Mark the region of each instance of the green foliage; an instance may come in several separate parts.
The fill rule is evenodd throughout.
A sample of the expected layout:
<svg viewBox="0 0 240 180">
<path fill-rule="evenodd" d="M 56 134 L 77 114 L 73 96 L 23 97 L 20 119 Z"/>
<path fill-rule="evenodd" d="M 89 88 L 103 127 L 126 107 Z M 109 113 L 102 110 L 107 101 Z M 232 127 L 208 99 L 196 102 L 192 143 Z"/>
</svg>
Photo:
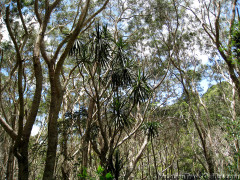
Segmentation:
<svg viewBox="0 0 240 180">
<path fill-rule="evenodd" d="M 158 122 L 147 122 L 143 124 L 142 127 L 143 130 L 148 137 L 152 139 L 154 137 L 158 135 L 158 131 L 159 127 L 161 127 L 160 123 Z"/>
<path fill-rule="evenodd" d="M 100 179 L 101 180 L 112 180 L 113 178 L 113 177 L 109 171 L 105 176 L 103 175 L 104 171 L 104 169 L 100 166 L 98 166 L 97 173 Z"/>
<path fill-rule="evenodd" d="M 143 71 L 142 73 L 140 69 L 139 68 L 137 79 L 133 86 L 133 90 L 132 92 L 133 96 L 133 100 L 134 104 L 141 103 L 145 101 L 146 99 L 150 98 L 150 96 L 152 92 L 152 90 L 150 86 L 147 82 L 148 77 L 147 77 Z"/>
<path fill-rule="evenodd" d="M 95 29 L 89 36 L 88 41 L 84 41 L 83 39 L 77 39 L 74 44 L 72 48 L 70 49 L 69 54 L 71 56 L 75 56 L 76 59 L 78 63 L 86 62 L 91 63 L 97 62 L 97 63 L 103 67 L 107 67 L 109 63 L 110 59 L 110 53 L 111 51 L 110 44 L 112 40 L 109 32 L 108 31 L 107 26 L 102 26 L 101 28 L 99 23 L 96 24 Z"/>
<path fill-rule="evenodd" d="M 239 61 L 240 55 L 240 22 L 239 22 L 236 24 L 235 25 L 232 30 L 232 45 L 233 55 L 234 55 L 236 59 L 233 59 L 237 62 L 240 63 Z"/>
<path fill-rule="evenodd" d="M 104 179 L 105 180 L 105 179 L 108 180 L 112 180 L 113 178 L 113 177 L 110 172 L 108 173 L 107 173 Z"/>
<path fill-rule="evenodd" d="M 188 70 L 187 73 L 187 77 L 188 77 L 197 81 L 201 81 L 202 77 L 200 73 L 193 70 Z"/>
<path fill-rule="evenodd" d="M 121 87 L 125 88 L 131 85 L 134 77 L 133 76 L 132 70 L 134 67 L 134 62 L 131 60 L 130 59 L 127 51 L 127 47 L 130 46 L 122 39 L 124 38 L 120 36 L 118 39 L 118 41 L 114 42 L 116 46 L 116 50 L 113 50 L 114 54 L 112 65 L 112 71 L 110 72 L 112 89 L 115 91 L 117 91 L 119 87 Z"/>
<path fill-rule="evenodd" d="M 98 178 L 95 177 L 95 178 L 92 177 L 87 174 L 87 169 L 85 168 L 83 168 L 83 170 L 82 174 L 78 174 L 78 177 L 87 179 L 92 180 L 97 180 L 95 179 L 104 180 L 113 180 L 113 178 L 114 178 L 110 172 L 109 171 L 106 175 L 102 175 L 104 174 L 104 169 L 99 165 L 96 172 Z"/>
<path fill-rule="evenodd" d="M 100 175 L 103 173 L 104 169 L 99 165 L 97 169 L 97 174 Z"/>
<path fill-rule="evenodd" d="M 79 174 L 78 177 L 83 178 L 89 178 L 88 173 L 87 175 L 87 170 L 84 166 L 82 174 Z"/>
<path fill-rule="evenodd" d="M 132 80 L 133 76 L 131 72 L 131 67 L 129 66 L 117 66 L 119 65 L 115 66 L 113 70 L 111 72 L 111 81 L 112 89 L 115 91 L 117 91 L 119 87 L 126 87 L 132 84 Z"/>
</svg>

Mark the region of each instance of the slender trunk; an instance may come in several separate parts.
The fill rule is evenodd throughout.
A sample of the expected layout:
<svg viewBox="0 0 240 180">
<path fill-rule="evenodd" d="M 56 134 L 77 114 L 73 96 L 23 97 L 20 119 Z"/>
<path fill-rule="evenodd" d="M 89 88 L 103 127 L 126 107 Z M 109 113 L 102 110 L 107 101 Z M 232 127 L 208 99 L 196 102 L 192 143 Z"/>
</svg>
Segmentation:
<svg viewBox="0 0 240 180">
<path fill-rule="evenodd" d="M 214 171 L 213 155 L 210 149 L 209 148 L 208 146 L 207 148 L 206 140 L 205 136 L 203 134 L 200 129 L 199 125 L 197 124 L 195 120 L 194 119 L 194 123 L 196 128 L 201 141 L 202 146 L 204 153 L 205 158 L 208 166 L 208 170 L 211 175 L 212 173 L 213 175 Z"/>
<path fill-rule="evenodd" d="M 6 179 L 9 180 L 13 180 L 14 171 L 13 173 L 14 167 L 14 159 L 13 146 L 11 146 L 9 152 L 8 160 L 7 165 Z"/>
<path fill-rule="evenodd" d="M 165 158 L 165 170 L 166 168 L 165 174 L 167 177 L 168 173 L 168 169 L 167 171 L 168 167 L 168 148 L 166 145 L 165 150 L 166 153 Z"/>
<path fill-rule="evenodd" d="M 69 180 L 69 174 L 68 159 L 68 155 L 67 150 L 68 152 L 67 141 L 68 141 L 67 128 L 65 122 L 63 125 L 63 132 L 62 136 L 63 140 L 62 145 L 62 151 L 64 158 L 63 163 L 61 167 L 62 176 L 63 180 Z"/>
<path fill-rule="evenodd" d="M 196 117 L 199 116 L 201 117 L 201 114 L 199 108 L 198 109 L 198 115 L 193 115 L 195 114 L 193 109 L 190 106 L 189 112 L 190 110 L 190 115 L 192 119 L 198 134 L 202 146 L 205 159 L 208 166 L 208 170 L 209 174 L 214 174 L 215 168 L 214 162 L 212 148 L 210 144 L 208 147 L 207 142 L 207 140 L 209 140 L 211 144 L 211 140 L 210 137 L 211 137 L 209 127 L 208 125 L 208 130 L 205 129 L 203 124 L 201 124 L 201 121 L 198 121 L 197 123 Z M 188 105 L 191 106 L 191 105 L 192 104 Z M 207 134 L 208 132 L 208 136 Z"/>
<path fill-rule="evenodd" d="M 147 155 L 148 169 L 148 175 L 151 180 L 151 173 L 150 160 L 150 155 L 148 147 L 147 149 Z"/>
<path fill-rule="evenodd" d="M 213 154 L 209 152 L 206 159 L 208 166 L 209 174 L 214 174 L 215 173 L 213 160 L 212 155 Z"/>
<path fill-rule="evenodd" d="M 154 164 L 156 176 L 156 179 L 158 180 L 158 173 L 156 161 L 156 158 L 154 149 L 152 135 L 151 137 L 151 141 L 152 149 L 154 160 Z"/>
<path fill-rule="evenodd" d="M 179 166 L 179 162 L 178 164 L 179 161 L 177 159 L 177 176 L 179 176 L 180 169 Z"/>
<path fill-rule="evenodd" d="M 14 141 L 12 138 L 11 142 L 12 140 L 11 144 L 12 143 L 9 150 L 9 155 L 7 165 L 7 170 L 6 179 L 9 180 L 13 180 L 14 172 L 13 173 L 14 169 L 14 161 L 15 163 L 14 159 L 15 161 L 14 154 Z M 14 115 L 11 119 L 11 123 L 13 130 L 15 130 L 16 122 L 16 116 Z M 16 107 L 14 110 L 14 114 L 18 114 L 16 112 Z"/>
<path fill-rule="evenodd" d="M 84 169 L 88 170 L 87 169 L 88 167 L 88 150 L 90 139 L 90 135 L 92 119 L 94 107 L 94 103 L 95 104 L 93 99 L 90 99 L 88 110 L 88 117 L 87 121 L 86 130 L 83 138 L 82 145 L 82 163 L 81 172 L 82 174 Z"/>
<path fill-rule="evenodd" d="M 236 107 L 236 98 L 237 100 L 236 94 L 236 90 L 234 86 L 233 85 L 232 94 L 232 99 L 233 99 L 231 103 L 232 117 L 232 121 L 233 123 L 237 122 L 237 118 Z M 235 150 L 236 151 L 238 155 L 237 162 L 237 169 L 239 173 L 240 171 L 240 162 L 239 147 L 239 143 L 237 138 L 234 140 Z"/>
<path fill-rule="evenodd" d="M 137 164 L 141 158 L 146 147 L 148 142 L 148 137 L 146 136 L 143 141 L 143 143 L 138 153 L 135 158 L 132 159 L 130 163 L 130 166 L 127 168 L 125 177 L 124 178 L 125 180 L 129 179 L 130 176 L 133 171 L 134 171 Z"/>
<path fill-rule="evenodd" d="M 51 89 L 51 93 L 50 108 L 48 120 L 48 144 L 46 161 L 44 173 L 43 178 L 43 180 L 53 180 L 55 179 L 54 175 L 55 171 L 55 165 L 57 148 L 58 140 L 58 128 L 57 123 L 58 117 L 62 102 L 63 97 L 62 88 L 60 84 L 60 82 L 59 77 L 55 77 L 55 74 L 53 64 L 49 64 L 49 74 Z"/>
</svg>

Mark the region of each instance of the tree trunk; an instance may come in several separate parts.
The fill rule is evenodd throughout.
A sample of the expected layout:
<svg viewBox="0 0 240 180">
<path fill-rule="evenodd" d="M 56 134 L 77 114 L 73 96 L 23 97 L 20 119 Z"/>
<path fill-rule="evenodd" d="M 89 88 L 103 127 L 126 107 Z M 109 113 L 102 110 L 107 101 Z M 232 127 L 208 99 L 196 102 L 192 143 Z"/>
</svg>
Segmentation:
<svg viewBox="0 0 240 180">
<path fill-rule="evenodd" d="M 9 180 L 13 180 L 13 176 L 14 172 L 13 174 L 14 164 L 14 159 L 13 146 L 11 146 L 9 152 L 8 160 L 7 165 L 6 179 Z"/>
<path fill-rule="evenodd" d="M 156 176 L 156 180 L 158 180 L 158 173 L 156 161 L 156 157 L 154 149 L 152 135 L 151 137 L 151 141 L 153 156 L 154 160 L 154 164 Z"/>
<path fill-rule="evenodd" d="M 140 159 L 141 159 L 143 152 L 145 149 L 147 145 L 148 141 L 148 137 L 146 136 L 143 141 L 143 143 L 138 153 L 135 158 L 132 159 L 129 166 L 126 171 L 126 176 L 125 174 L 124 180 L 128 180 L 132 172 L 134 171 L 137 164 Z"/>
<path fill-rule="evenodd" d="M 63 126 L 63 132 L 62 136 L 63 140 L 62 145 L 62 150 L 61 154 L 62 153 L 64 157 L 63 163 L 61 167 L 62 176 L 63 180 L 69 180 L 69 174 L 68 159 L 68 152 L 67 154 L 68 148 L 67 144 L 68 138 L 68 134 L 67 134 L 68 132 L 67 131 L 68 127 L 66 127 L 66 123 L 64 123 Z"/>
<path fill-rule="evenodd" d="M 215 173 L 215 169 L 213 161 L 212 153 L 211 152 L 207 152 L 206 159 L 208 166 L 208 170 L 210 175 Z"/>
<path fill-rule="evenodd" d="M 51 94 L 50 107 L 48 121 L 48 144 L 46 160 L 45 168 L 43 178 L 43 180 L 53 180 L 55 179 L 54 175 L 55 171 L 55 165 L 57 148 L 58 140 L 58 128 L 57 123 L 58 117 L 62 102 L 63 96 L 62 88 L 60 84 L 60 80 L 59 77 L 55 77 L 54 65 L 52 64 L 48 64 L 49 70 L 49 74 L 51 89 Z"/>
<path fill-rule="evenodd" d="M 95 104 L 93 99 L 90 99 L 88 110 L 88 116 L 87 120 L 86 129 L 83 139 L 82 144 L 82 163 L 81 172 L 82 174 L 85 168 L 87 171 L 88 165 L 88 150 L 90 139 L 90 135 L 92 119 L 94 107 L 94 103 Z"/>
<path fill-rule="evenodd" d="M 22 142 L 21 147 L 20 145 L 18 152 L 17 150 L 13 150 L 15 151 L 14 153 L 17 158 L 18 162 L 18 179 L 21 180 L 28 180 L 29 178 L 29 169 L 28 162 L 29 164 L 28 159 L 28 141 L 23 143 Z"/>
<path fill-rule="evenodd" d="M 147 160 L 148 166 L 147 164 L 148 168 L 148 175 L 151 180 L 151 172 L 150 159 L 150 155 L 148 147 L 147 149 Z"/>
<path fill-rule="evenodd" d="M 62 97 L 58 97 L 52 93 L 51 100 L 50 110 L 48 124 L 48 144 L 46 161 L 43 179 L 46 180 L 52 180 L 56 179 L 54 177 L 56 155 L 58 139 L 58 131 L 57 122 L 59 110 L 60 110 L 61 102 Z"/>
</svg>

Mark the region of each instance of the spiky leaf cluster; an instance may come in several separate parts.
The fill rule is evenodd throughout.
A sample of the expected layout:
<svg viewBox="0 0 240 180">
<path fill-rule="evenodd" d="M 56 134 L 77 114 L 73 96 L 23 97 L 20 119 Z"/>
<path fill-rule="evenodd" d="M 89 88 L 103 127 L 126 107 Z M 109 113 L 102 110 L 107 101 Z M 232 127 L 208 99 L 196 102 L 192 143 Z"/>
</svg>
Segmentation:
<svg viewBox="0 0 240 180">
<path fill-rule="evenodd" d="M 150 86 L 147 81 L 148 77 L 143 73 L 145 72 L 141 72 L 140 68 L 139 70 L 136 82 L 134 83 L 133 88 L 132 95 L 133 93 L 133 101 L 135 104 L 144 102 L 144 101 L 150 97 L 152 90 Z"/>
<path fill-rule="evenodd" d="M 152 138 L 158 135 L 159 130 L 158 130 L 160 126 L 160 123 L 158 122 L 147 122 L 142 125 L 142 129 L 144 132 L 148 137 L 148 138 Z"/>
<path fill-rule="evenodd" d="M 128 116 L 129 112 L 128 111 L 129 108 L 127 106 L 126 101 L 122 102 L 119 97 L 114 97 L 113 100 L 111 108 L 112 113 L 112 117 L 111 117 L 113 124 L 117 127 L 123 128 L 124 127 L 130 127 L 132 123 L 132 121 Z"/>
<path fill-rule="evenodd" d="M 95 31 L 91 32 L 89 36 L 87 41 L 82 39 L 77 39 L 74 44 L 72 48 L 70 49 L 69 54 L 71 56 L 75 56 L 76 59 L 78 63 L 86 63 L 84 62 L 92 63 L 96 62 L 103 67 L 107 67 L 108 64 L 110 60 L 110 56 L 111 48 L 110 49 L 111 38 L 110 34 L 107 29 L 107 26 L 100 27 L 99 23 L 95 26 Z"/>
</svg>

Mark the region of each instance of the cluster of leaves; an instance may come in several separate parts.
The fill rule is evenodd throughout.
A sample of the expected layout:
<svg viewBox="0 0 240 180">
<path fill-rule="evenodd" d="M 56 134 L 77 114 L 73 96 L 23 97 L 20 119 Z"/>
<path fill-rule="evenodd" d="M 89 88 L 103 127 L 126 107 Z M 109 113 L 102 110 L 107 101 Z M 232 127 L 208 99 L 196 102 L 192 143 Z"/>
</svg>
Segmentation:
<svg viewBox="0 0 240 180">
<path fill-rule="evenodd" d="M 64 120 L 58 122 L 59 129 L 60 133 L 62 130 L 65 130 L 73 125 L 76 126 L 80 123 L 83 127 L 84 127 L 86 123 L 86 119 L 88 114 L 87 115 L 87 110 L 84 106 L 80 107 L 78 111 L 70 112 L 72 111 L 67 111 L 64 115 Z"/>
<path fill-rule="evenodd" d="M 240 57 L 240 22 L 238 22 L 234 27 L 232 31 L 232 46 L 233 54 L 238 60 Z"/>
<path fill-rule="evenodd" d="M 129 103 L 119 101 L 119 94 L 124 92 L 120 90 L 124 90 L 128 88 L 132 88 L 131 94 L 124 93 L 124 96 L 128 96 L 131 98 L 127 99 L 132 101 L 134 105 L 138 104 L 143 102 L 150 97 L 152 91 L 150 86 L 147 81 L 148 78 L 143 71 L 142 73 L 140 67 L 138 73 L 134 74 L 137 70 L 136 63 L 130 57 L 128 48 L 129 46 L 127 42 L 120 36 L 117 41 L 113 40 L 111 35 L 106 26 L 100 27 L 98 22 L 94 31 L 88 36 L 87 41 L 77 40 L 72 48 L 69 53 L 70 56 L 75 56 L 77 63 L 83 63 L 90 66 L 97 62 L 98 73 L 101 78 L 102 79 L 106 78 L 107 80 L 111 80 L 111 86 L 112 90 L 117 96 L 112 101 L 112 112 L 115 123 L 118 127 L 129 126 L 130 124 L 128 117 L 129 113 L 125 110 L 128 108 Z M 103 78 L 103 72 L 109 69 L 109 73 Z"/>
<path fill-rule="evenodd" d="M 95 26 L 95 31 L 90 34 L 87 38 L 89 40 L 83 39 L 77 39 L 74 44 L 72 48 L 70 49 L 69 54 L 71 56 L 75 56 L 77 61 L 77 63 L 92 63 L 96 62 L 103 67 L 107 67 L 109 63 L 110 59 L 111 48 L 111 38 L 110 34 L 107 29 L 107 26 L 103 26 L 101 29 L 99 23 Z"/>
<path fill-rule="evenodd" d="M 99 22 L 96 26 L 95 31 L 91 33 L 88 38 L 88 41 L 78 40 L 75 42 L 69 53 L 70 56 L 75 56 L 78 63 L 85 63 L 92 64 L 96 62 L 99 64 L 98 68 L 105 69 L 110 68 L 109 75 L 106 77 L 111 79 L 111 84 L 113 91 L 117 92 L 120 87 L 126 88 L 130 86 L 130 85 L 134 84 L 134 90 L 135 94 L 134 97 L 135 103 L 138 98 L 142 101 L 147 98 L 150 91 L 150 87 L 147 83 L 147 76 L 143 74 L 139 68 L 139 74 L 134 76 L 133 69 L 136 68 L 134 61 L 129 59 L 129 55 L 127 50 L 128 48 L 128 43 L 124 41 L 122 37 L 119 37 L 117 41 L 113 40 L 106 26 L 100 27 Z"/>
<path fill-rule="evenodd" d="M 65 114 L 65 119 L 68 119 L 79 120 L 87 117 L 87 109 L 83 106 L 81 106 L 78 111 L 73 112 L 69 111 L 68 110 Z"/>
<path fill-rule="evenodd" d="M 158 136 L 159 131 L 159 127 L 161 127 L 161 126 L 159 122 L 147 122 L 143 124 L 142 127 L 142 128 L 144 132 L 148 137 L 148 138 L 152 138 L 151 139 L 157 136 Z"/>
<path fill-rule="evenodd" d="M 143 74 L 139 68 L 139 70 L 137 80 L 134 85 L 133 88 L 133 100 L 135 104 L 144 102 L 146 99 L 150 98 L 151 93 L 152 91 L 150 86 L 147 82 L 148 77 L 144 74 L 144 71 Z"/>
<path fill-rule="evenodd" d="M 115 41 L 116 49 L 118 49 L 114 51 L 115 54 L 113 60 L 112 66 L 112 70 L 110 74 L 111 75 L 112 83 L 112 89 L 115 91 L 119 90 L 118 89 L 118 87 L 124 87 L 124 88 L 132 84 L 133 76 L 132 70 L 134 67 L 134 62 L 129 59 L 127 55 L 126 48 L 127 50 L 128 44 L 125 42 L 124 42 L 122 37 L 120 37 L 116 43 Z"/>
<path fill-rule="evenodd" d="M 129 113 L 129 109 L 127 104 L 125 103 L 127 102 L 122 102 L 120 98 L 118 97 L 114 97 L 113 100 L 111 109 L 112 113 L 112 115 L 111 119 L 112 119 L 115 126 L 118 127 L 130 127 L 132 123 L 132 119 L 131 119 L 128 117 Z"/>
<path fill-rule="evenodd" d="M 104 169 L 100 166 L 98 166 L 96 173 L 98 177 L 97 179 L 104 180 L 113 180 L 113 177 L 111 173 L 110 172 L 105 175 L 105 176 L 103 175 L 104 171 Z M 96 180 L 96 178 L 92 177 L 87 174 L 87 170 L 88 169 L 84 168 L 83 173 L 78 175 L 78 177 L 82 178 L 86 178 L 90 180 Z"/>
</svg>

